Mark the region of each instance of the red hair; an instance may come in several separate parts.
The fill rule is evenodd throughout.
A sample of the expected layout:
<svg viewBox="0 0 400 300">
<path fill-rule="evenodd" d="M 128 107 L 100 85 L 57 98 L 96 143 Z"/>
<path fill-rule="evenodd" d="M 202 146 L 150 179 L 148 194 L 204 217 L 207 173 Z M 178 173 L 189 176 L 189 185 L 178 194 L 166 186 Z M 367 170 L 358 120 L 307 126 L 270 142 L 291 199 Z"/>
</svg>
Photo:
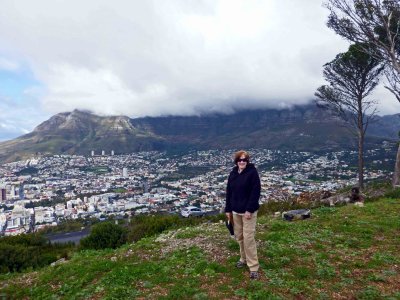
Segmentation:
<svg viewBox="0 0 400 300">
<path fill-rule="evenodd" d="M 248 152 L 247 152 L 243 150 L 239 150 L 241 151 L 237 151 L 234 155 L 234 161 L 236 165 L 237 163 L 240 158 L 240 157 L 244 155 L 245 157 L 248 161 L 250 160 L 250 156 L 249 156 Z"/>
</svg>

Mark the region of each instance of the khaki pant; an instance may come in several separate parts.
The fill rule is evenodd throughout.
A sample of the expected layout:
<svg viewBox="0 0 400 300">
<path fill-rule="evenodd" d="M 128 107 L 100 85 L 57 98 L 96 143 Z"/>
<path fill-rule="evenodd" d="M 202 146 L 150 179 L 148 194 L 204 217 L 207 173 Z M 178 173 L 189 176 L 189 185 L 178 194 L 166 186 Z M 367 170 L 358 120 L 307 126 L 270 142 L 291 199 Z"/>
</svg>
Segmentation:
<svg viewBox="0 0 400 300">
<path fill-rule="evenodd" d="M 244 215 L 233 214 L 234 227 L 234 231 L 235 237 L 239 244 L 240 248 L 240 261 L 245 262 L 251 271 L 258 271 L 259 267 L 256 244 L 255 239 L 255 233 L 257 217 L 257 211 L 252 214 L 252 218 L 249 220 L 244 217 Z"/>
</svg>

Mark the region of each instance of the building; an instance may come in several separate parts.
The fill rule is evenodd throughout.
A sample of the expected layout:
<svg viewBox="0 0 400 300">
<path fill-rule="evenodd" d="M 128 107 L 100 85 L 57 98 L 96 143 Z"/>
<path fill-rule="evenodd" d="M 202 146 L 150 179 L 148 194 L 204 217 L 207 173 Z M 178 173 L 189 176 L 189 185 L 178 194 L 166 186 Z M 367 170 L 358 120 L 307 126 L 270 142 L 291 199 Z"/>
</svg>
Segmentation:
<svg viewBox="0 0 400 300">
<path fill-rule="evenodd" d="M 126 178 L 127 176 L 128 178 L 128 170 L 125 166 L 122 171 L 122 176 Z"/>
<path fill-rule="evenodd" d="M 34 210 L 35 221 L 34 222 L 35 224 L 48 223 L 52 223 L 54 220 L 54 209 L 51 207 L 35 207 Z"/>
<path fill-rule="evenodd" d="M 13 199 L 14 198 L 16 194 L 15 187 L 14 185 L 11 185 L 10 194 L 10 198 Z"/>
<path fill-rule="evenodd" d="M 7 221 L 7 215 L 5 213 L 1 213 L 0 211 L 0 232 L 3 232 L 6 227 Z"/>
<path fill-rule="evenodd" d="M 6 189 L 5 188 L 1 188 L 1 193 L 0 197 L 1 196 L 0 200 L 2 201 L 6 201 L 7 199 L 6 193 Z"/>
<path fill-rule="evenodd" d="M 19 187 L 18 196 L 19 194 L 19 199 L 22 200 L 25 198 L 24 191 L 24 186 L 22 183 Z"/>
<path fill-rule="evenodd" d="M 146 179 L 143 183 L 143 187 L 144 193 L 148 193 L 149 190 L 149 186 L 147 181 Z"/>
<path fill-rule="evenodd" d="M 58 217 L 64 217 L 65 211 L 65 205 L 63 204 L 56 204 L 55 207 L 54 214 Z"/>
<path fill-rule="evenodd" d="M 16 204 L 10 216 L 7 220 L 7 224 L 6 228 L 5 233 L 6 236 L 15 235 L 28 232 L 31 228 L 31 223 L 32 223 L 30 211 L 26 209 L 21 206 L 17 205 Z"/>
</svg>

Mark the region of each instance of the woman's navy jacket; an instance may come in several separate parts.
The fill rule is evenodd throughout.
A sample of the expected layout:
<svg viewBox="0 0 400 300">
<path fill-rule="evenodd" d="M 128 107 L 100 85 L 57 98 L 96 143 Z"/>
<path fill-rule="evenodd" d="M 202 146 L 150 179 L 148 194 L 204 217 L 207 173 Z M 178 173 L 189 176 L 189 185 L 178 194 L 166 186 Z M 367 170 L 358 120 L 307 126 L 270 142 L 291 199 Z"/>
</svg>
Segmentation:
<svg viewBox="0 0 400 300">
<path fill-rule="evenodd" d="M 239 174 L 238 171 L 238 166 L 234 167 L 229 176 L 228 180 L 226 196 L 226 203 L 225 212 L 231 212 L 244 213 L 247 211 L 253 213 L 259 209 L 259 200 L 261 188 L 260 179 L 257 170 L 253 164 L 249 163 L 248 164 L 245 169 Z"/>
</svg>

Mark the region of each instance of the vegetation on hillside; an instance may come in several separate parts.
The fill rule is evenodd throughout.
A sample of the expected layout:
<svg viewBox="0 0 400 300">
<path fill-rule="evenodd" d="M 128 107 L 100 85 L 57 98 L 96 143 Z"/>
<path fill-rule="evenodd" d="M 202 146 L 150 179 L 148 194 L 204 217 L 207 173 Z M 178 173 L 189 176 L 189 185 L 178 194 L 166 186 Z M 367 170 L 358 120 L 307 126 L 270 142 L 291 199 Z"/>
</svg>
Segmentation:
<svg viewBox="0 0 400 300">
<path fill-rule="evenodd" d="M 269 213 L 259 218 L 257 233 L 258 248 L 261 267 L 261 279 L 257 281 L 248 281 L 248 270 L 234 268 L 239 257 L 237 243 L 230 238 L 223 223 L 205 223 L 198 225 L 171 229 L 159 235 L 143 238 L 137 242 L 127 244 L 116 250 L 85 250 L 77 253 L 66 263 L 32 272 L 1 275 L 0 294 L 17 298 L 41 299 L 45 298 L 76 299 L 128 299 L 137 298 L 186 299 L 219 299 L 223 298 L 236 299 L 244 298 L 255 299 L 330 299 L 334 298 L 381 299 L 398 299 L 400 295 L 400 239 L 399 198 L 381 198 L 376 201 L 366 203 L 364 208 L 351 205 L 340 207 L 323 207 L 312 210 L 312 218 L 303 221 L 289 222 L 273 217 Z M 392 191 L 394 197 L 398 197 L 398 191 Z"/>
<path fill-rule="evenodd" d="M 110 248 L 115 249 L 126 243 L 127 239 L 127 230 L 116 224 L 109 222 L 103 222 L 105 223 L 100 223 L 93 226 L 91 232 L 87 237 L 83 238 L 80 242 L 80 247 L 83 249 L 101 249 Z"/>
<path fill-rule="evenodd" d="M 25 270 L 30 270 L 46 266 L 55 261 L 61 258 L 68 258 L 71 250 L 75 247 L 71 244 L 58 245 L 60 244 L 51 245 L 41 234 L 26 234 L 28 235 L 23 235 L 4 237 L 0 239 L 0 273 L 17 272 Z"/>
</svg>

